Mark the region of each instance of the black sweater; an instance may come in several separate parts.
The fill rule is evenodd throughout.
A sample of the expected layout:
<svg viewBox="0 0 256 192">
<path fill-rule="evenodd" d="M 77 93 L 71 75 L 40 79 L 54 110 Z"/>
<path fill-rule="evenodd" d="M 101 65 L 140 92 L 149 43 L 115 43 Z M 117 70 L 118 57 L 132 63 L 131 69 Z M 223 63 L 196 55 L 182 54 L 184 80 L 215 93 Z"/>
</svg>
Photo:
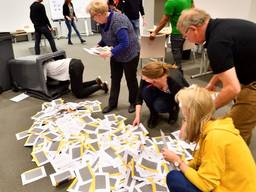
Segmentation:
<svg viewBox="0 0 256 192">
<path fill-rule="evenodd" d="M 35 28 L 43 26 L 47 26 L 51 28 L 51 25 L 47 16 L 46 13 L 44 5 L 36 1 L 37 2 L 32 3 L 32 5 L 30 7 L 30 18 L 35 27 Z"/>
<path fill-rule="evenodd" d="M 172 98 L 172 102 L 175 102 L 174 98 L 175 98 L 176 93 L 181 89 L 189 86 L 188 82 L 186 81 L 181 73 L 178 69 L 171 68 L 168 75 L 167 80 L 168 87 L 170 92 L 170 97 Z M 137 106 L 138 105 L 142 105 L 143 101 L 141 94 L 143 88 L 147 86 L 153 86 L 153 85 L 149 83 L 144 80 L 141 80 L 140 83 L 139 89 L 136 101 Z"/>
<path fill-rule="evenodd" d="M 145 15 L 143 6 L 142 1 L 143 0 L 120 0 L 119 2 L 121 9 L 121 10 L 130 20 L 134 20 L 139 19 L 139 14 L 140 12 L 142 16 Z"/>
<path fill-rule="evenodd" d="M 63 6 L 63 14 L 65 19 L 67 20 L 66 16 L 70 17 L 70 13 L 68 5 L 68 3 L 64 3 Z M 73 8 L 73 13 L 74 17 L 76 17 L 73 5 L 70 1 L 70 3 Z"/>
</svg>

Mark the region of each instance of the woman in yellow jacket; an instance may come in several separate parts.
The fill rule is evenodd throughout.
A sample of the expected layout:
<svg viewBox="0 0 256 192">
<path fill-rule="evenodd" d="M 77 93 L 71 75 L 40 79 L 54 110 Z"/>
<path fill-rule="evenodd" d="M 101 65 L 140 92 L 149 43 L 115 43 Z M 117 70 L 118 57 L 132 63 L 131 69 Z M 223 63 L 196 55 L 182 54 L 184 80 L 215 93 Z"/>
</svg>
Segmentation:
<svg viewBox="0 0 256 192">
<path fill-rule="evenodd" d="M 167 184 L 170 191 L 175 192 L 211 191 L 218 192 L 256 192 L 256 165 L 249 149 L 237 130 L 234 126 L 231 118 L 212 120 L 212 116 L 215 110 L 214 104 L 210 94 L 206 89 L 196 86 L 192 86 L 181 90 L 176 94 L 176 99 L 180 106 L 184 119 L 181 129 L 181 136 L 186 140 L 190 142 L 196 142 L 198 145 L 198 149 L 194 155 L 194 159 L 187 165 L 179 156 L 165 148 L 162 151 L 163 157 L 168 161 L 173 163 L 180 171 L 174 170 L 168 173 L 167 178 Z"/>
</svg>

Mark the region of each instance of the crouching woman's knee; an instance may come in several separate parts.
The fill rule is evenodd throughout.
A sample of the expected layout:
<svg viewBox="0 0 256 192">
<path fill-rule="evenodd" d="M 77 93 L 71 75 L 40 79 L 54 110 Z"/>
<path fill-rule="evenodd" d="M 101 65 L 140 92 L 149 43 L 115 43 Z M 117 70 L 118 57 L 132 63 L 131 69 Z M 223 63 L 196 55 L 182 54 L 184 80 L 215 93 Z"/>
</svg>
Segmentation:
<svg viewBox="0 0 256 192">
<path fill-rule="evenodd" d="M 173 170 L 171 171 L 167 174 L 166 180 L 167 184 L 167 185 L 169 189 L 170 190 L 174 188 L 177 184 L 179 181 L 180 173 L 181 175 L 180 171 Z"/>
<path fill-rule="evenodd" d="M 76 98 L 81 99 L 85 97 L 81 92 L 80 90 L 74 90 L 73 88 L 72 92 Z"/>
<path fill-rule="evenodd" d="M 170 191 L 175 192 L 200 192 L 200 190 L 191 183 L 185 176 L 181 171 L 174 170 L 169 172 L 166 178 L 167 182 L 167 185 Z"/>
</svg>

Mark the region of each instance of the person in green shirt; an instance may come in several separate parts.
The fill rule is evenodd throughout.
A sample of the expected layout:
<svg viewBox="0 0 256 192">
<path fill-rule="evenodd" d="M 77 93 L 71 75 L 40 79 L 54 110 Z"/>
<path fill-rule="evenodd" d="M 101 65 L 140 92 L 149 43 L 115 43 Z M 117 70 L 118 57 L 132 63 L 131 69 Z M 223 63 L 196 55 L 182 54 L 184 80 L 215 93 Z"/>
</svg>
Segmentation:
<svg viewBox="0 0 256 192">
<path fill-rule="evenodd" d="M 170 22 L 172 27 L 171 40 L 171 47 L 174 60 L 176 64 L 182 72 L 181 59 L 182 61 L 182 55 L 183 45 L 185 40 L 182 35 L 176 27 L 177 22 L 179 17 L 184 9 L 188 9 L 192 7 L 194 7 L 193 2 L 193 0 L 166 0 L 164 7 L 164 13 L 159 23 L 156 28 L 150 35 L 150 39 L 155 39 L 155 37 L 162 28 L 169 22 Z"/>
</svg>

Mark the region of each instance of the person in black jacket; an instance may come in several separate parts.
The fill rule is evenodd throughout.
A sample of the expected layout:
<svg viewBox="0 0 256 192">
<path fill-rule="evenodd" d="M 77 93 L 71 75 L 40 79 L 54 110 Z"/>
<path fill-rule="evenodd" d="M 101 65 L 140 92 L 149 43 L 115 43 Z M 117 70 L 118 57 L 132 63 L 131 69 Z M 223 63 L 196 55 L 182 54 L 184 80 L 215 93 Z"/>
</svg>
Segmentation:
<svg viewBox="0 0 256 192">
<path fill-rule="evenodd" d="M 34 2 L 33 2 L 31 6 L 30 7 L 30 18 L 33 24 L 34 24 L 35 32 L 35 54 L 38 55 L 40 54 L 40 46 L 41 36 L 42 34 L 46 37 L 49 42 L 50 45 L 53 52 L 57 51 L 57 49 L 51 32 L 53 29 L 46 14 L 45 8 L 43 4 L 40 3 L 44 0 L 38 0 Z"/>
<path fill-rule="evenodd" d="M 150 110 L 150 116 L 147 123 L 149 128 L 153 128 L 157 125 L 158 117 L 158 113 L 169 113 L 169 123 L 175 123 L 178 117 L 179 110 L 179 106 L 175 101 L 175 96 L 178 91 L 184 87 L 189 86 L 188 82 L 184 79 L 180 70 L 174 65 L 169 65 L 164 63 L 158 62 L 151 62 L 143 67 L 141 72 L 142 76 L 142 79 L 140 83 L 139 91 L 137 96 L 136 107 L 136 114 L 135 118 L 133 122 L 133 126 L 139 125 L 140 121 L 140 116 L 143 99 Z"/>
<path fill-rule="evenodd" d="M 77 20 L 74 9 L 73 5 L 71 1 L 72 0 L 65 0 L 65 3 L 63 5 L 63 13 L 68 30 L 68 44 L 72 45 L 73 44 L 71 40 L 72 27 L 73 27 L 75 31 L 81 42 L 82 43 L 86 42 L 81 36 L 77 28 L 76 27 L 74 20 L 76 20 L 77 22 Z"/>
<path fill-rule="evenodd" d="M 143 21 L 143 25 L 144 23 L 144 16 L 145 14 L 143 5 L 142 0 L 109 0 L 108 3 L 109 7 L 113 10 L 118 12 L 122 12 L 123 13 L 128 17 L 132 24 L 138 38 L 140 35 L 140 21 L 139 23 L 140 14 L 141 14 Z"/>
</svg>

